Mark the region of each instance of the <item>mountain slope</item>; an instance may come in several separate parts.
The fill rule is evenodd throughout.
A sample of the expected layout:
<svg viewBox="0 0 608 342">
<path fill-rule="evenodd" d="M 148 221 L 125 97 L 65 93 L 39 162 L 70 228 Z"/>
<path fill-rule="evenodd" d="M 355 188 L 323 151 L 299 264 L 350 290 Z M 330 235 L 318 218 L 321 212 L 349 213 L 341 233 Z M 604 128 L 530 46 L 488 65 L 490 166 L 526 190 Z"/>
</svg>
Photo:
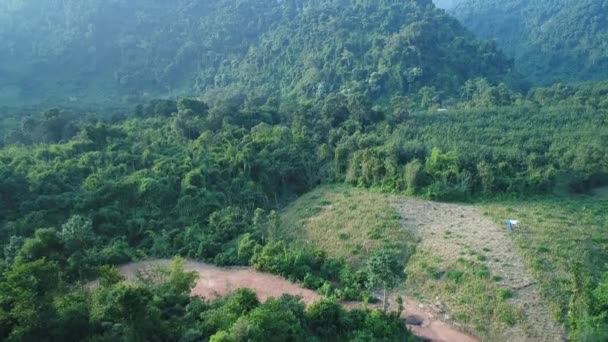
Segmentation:
<svg viewBox="0 0 608 342">
<path fill-rule="evenodd" d="M 436 8 L 430 0 L 383 1 L 359 0 L 292 0 L 276 2 L 259 0 L 166 1 L 148 1 L 53 0 L 41 3 L 11 1 L 0 4 L 0 44 L 10 47 L 0 55 L 1 66 L 0 99 L 38 99 L 44 95 L 54 102 L 58 98 L 123 96 L 140 97 L 144 92 L 156 95 L 196 95 L 211 89 L 236 86 L 247 89 L 262 88 L 265 92 L 308 97 L 339 90 L 362 91 L 377 98 L 397 93 L 414 93 L 424 86 L 432 86 L 447 93 L 454 93 L 467 79 L 479 77 L 500 81 L 510 72 L 511 64 L 492 44 L 480 42 L 455 20 Z"/>
<path fill-rule="evenodd" d="M 457 1 L 458 0 L 433 0 L 434 4 L 439 8 L 447 9 L 447 10 L 451 9 L 456 5 Z"/>
<path fill-rule="evenodd" d="M 460 0 L 452 12 L 463 24 L 482 37 L 496 40 L 498 46 L 516 60 L 516 67 L 532 81 L 536 83 L 546 84 L 558 81 L 577 81 L 606 79 L 608 75 L 608 0 L 562 0 L 540 1 L 514 0 Z"/>
</svg>

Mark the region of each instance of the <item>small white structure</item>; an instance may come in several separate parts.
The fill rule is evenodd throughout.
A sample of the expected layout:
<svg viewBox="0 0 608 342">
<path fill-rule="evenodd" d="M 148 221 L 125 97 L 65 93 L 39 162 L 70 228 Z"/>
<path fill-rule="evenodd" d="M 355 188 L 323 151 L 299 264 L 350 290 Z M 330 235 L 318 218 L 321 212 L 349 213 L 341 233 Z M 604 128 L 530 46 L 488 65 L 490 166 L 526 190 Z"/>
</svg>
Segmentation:
<svg viewBox="0 0 608 342">
<path fill-rule="evenodd" d="M 436 112 L 446 112 L 449 110 L 445 108 L 440 108 L 436 110 L 438 111 Z"/>
<path fill-rule="evenodd" d="M 521 226 L 520 221 L 516 220 L 512 220 L 508 218 L 507 219 L 506 221 L 507 227 L 510 233 L 513 233 L 513 230 L 516 228 L 521 228 Z"/>
</svg>

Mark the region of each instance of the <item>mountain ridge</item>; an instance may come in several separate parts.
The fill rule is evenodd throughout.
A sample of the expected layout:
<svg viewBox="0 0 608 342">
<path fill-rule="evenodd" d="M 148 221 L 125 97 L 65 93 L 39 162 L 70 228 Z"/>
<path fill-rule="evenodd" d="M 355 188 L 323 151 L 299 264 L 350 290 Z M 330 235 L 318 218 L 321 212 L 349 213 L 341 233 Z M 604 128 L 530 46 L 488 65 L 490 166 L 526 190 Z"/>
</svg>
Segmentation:
<svg viewBox="0 0 608 342">
<path fill-rule="evenodd" d="M 520 0 L 492 1 L 468 0 L 459 0 L 450 12 L 454 15 L 467 27 L 481 37 L 495 40 L 500 48 L 509 56 L 515 59 L 516 67 L 533 85 L 545 85 L 557 82 L 573 82 L 602 80 L 608 78 L 608 0 L 557 0 L 540 2 Z"/>
<path fill-rule="evenodd" d="M 168 96 L 193 96 L 218 88 L 236 87 L 273 93 L 282 96 L 311 97 L 337 91 L 361 91 L 377 99 L 380 93 L 389 95 L 415 93 L 424 87 L 434 87 L 440 92 L 455 94 L 466 80 L 482 76 L 498 83 L 510 75 L 512 64 L 492 43 L 479 41 L 454 19 L 435 7 L 430 0 L 385 1 L 353 0 L 294 0 L 275 2 L 252 0 L 203 2 L 182 0 L 172 3 L 87 0 L 83 2 L 53 0 L 34 10 L 31 3 L 10 6 L 11 2 L 5 4 L 5 16 L 13 20 L 0 20 L 0 42 L 11 47 L 0 59 L 14 74 L 0 83 L 0 93 L 11 87 L 25 99 L 45 96 L 52 99 L 68 94 L 81 100 L 111 95 L 137 99 L 146 93 Z M 45 23 L 39 27 L 30 24 L 37 21 Z M 31 41 L 25 38 L 33 35 L 39 38 Z"/>
</svg>

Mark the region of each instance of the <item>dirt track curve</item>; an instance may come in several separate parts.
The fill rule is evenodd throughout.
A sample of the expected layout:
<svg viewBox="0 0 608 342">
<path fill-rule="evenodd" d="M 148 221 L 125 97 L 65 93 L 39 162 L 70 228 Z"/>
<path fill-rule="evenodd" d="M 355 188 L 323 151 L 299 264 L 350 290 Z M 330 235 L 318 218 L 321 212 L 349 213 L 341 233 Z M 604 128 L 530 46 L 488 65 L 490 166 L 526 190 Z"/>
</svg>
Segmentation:
<svg viewBox="0 0 608 342">
<path fill-rule="evenodd" d="M 244 267 L 232 267 L 222 268 L 195 261 L 187 261 L 185 267 L 187 271 L 198 272 L 199 278 L 191 294 L 208 299 L 213 299 L 224 296 L 239 288 L 250 288 L 256 292 L 259 300 L 264 301 L 271 297 L 279 297 L 284 294 L 299 295 L 307 305 L 321 298 L 319 294 L 275 275 L 260 272 Z M 436 342 L 477 342 L 477 339 L 454 329 L 448 324 L 433 319 L 432 313 L 425 306 L 406 298 L 406 302 L 403 317 L 418 317 L 421 321 L 419 325 L 408 325 L 414 334 L 429 341 Z M 169 266 L 172 261 L 163 259 L 138 262 L 125 265 L 120 268 L 120 273 L 128 279 L 135 279 L 138 274 L 152 271 L 156 268 Z M 345 307 L 351 308 L 360 307 L 362 303 L 343 303 Z M 391 308 L 395 309 L 396 305 L 391 299 Z"/>
</svg>

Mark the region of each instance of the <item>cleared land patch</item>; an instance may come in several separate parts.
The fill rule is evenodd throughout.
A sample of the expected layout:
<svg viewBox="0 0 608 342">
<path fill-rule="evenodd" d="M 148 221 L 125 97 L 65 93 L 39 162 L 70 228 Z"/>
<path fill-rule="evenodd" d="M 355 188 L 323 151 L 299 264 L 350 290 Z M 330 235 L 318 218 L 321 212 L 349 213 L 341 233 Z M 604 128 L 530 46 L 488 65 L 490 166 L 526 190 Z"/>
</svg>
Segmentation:
<svg viewBox="0 0 608 342">
<path fill-rule="evenodd" d="M 297 284 L 277 276 L 261 272 L 245 267 L 230 267 L 222 268 L 195 261 L 186 261 L 185 266 L 186 271 L 198 273 L 198 280 L 191 293 L 194 296 L 199 296 L 210 300 L 227 295 L 239 288 L 248 288 L 255 291 L 259 300 L 263 302 L 272 297 L 276 298 L 286 294 L 301 296 L 304 303 L 308 305 L 322 297 L 316 292 L 301 287 Z M 443 342 L 447 341 L 460 342 L 478 342 L 476 339 L 457 330 L 445 323 L 434 319 L 430 310 L 423 308 L 417 301 L 407 300 L 402 317 L 414 334 L 432 342 Z M 128 279 L 135 280 L 142 275 L 151 274 L 159 268 L 165 268 L 170 266 L 173 261 L 166 259 L 158 259 L 131 263 L 120 267 L 119 272 Z M 342 305 L 351 309 L 363 307 L 362 303 L 349 302 Z M 396 310 L 397 306 L 393 298 L 391 298 L 391 310 Z M 413 316 L 420 320 L 409 325 Z M 370 304 L 369 309 L 379 308 L 379 304 L 374 306 Z"/>
<path fill-rule="evenodd" d="M 289 206 L 281 213 L 280 238 L 298 244 L 310 244 L 327 252 L 330 256 L 344 259 L 355 267 L 360 266 L 372 252 L 385 246 L 403 256 L 404 260 L 412 253 L 417 242 L 414 234 L 401 228 L 400 218 L 391 207 L 387 195 L 374 193 L 345 186 L 323 186 L 303 196 Z"/>
<path fill-rule="evenodd" d="M 541 296 L 541 284 L 529 270 L 529 265 L 519 254 L 519 249 L 503 222 L 494 221 L 490 215 L 484 215 L 478 206 L 447 204 L 381 194 L 344 186 L 328 186 L 319 188 L 295 201 L 281 213 L 280 238 L 299 244 L 309 244 L 322 249 L 332 256 L 343 258 L 355 266 L 361 265 L 372 251 L 386 245 L 397 251 L 401 251 L 407 261 L 407 280 L 394 294 L 418 300 L 427 309 L 432 308 L 429 318 L 433 322 L 445 321 L 461 330 L 488 340 L 523 341 L 559 341 L 564 339 L 564 328 L 553 318 L 551 305 L 547 304 Z"/>
<path fill-rule="evenodd" d="M 464 324 L 463 328 L 489 339 L 516 341 L 563 341 L 563 328 L 552 319 L 549 307 L 542 300 L 536 281 L 526 267 L 504 225 L 498 224 L 481 214 L 477 208 L 472 206 L 438 203 L 394 196 L 391 204 L 402 217 L 404 228 L 419 234 L 421 241 L 406 270 L 408 276 L 405 288 L 410 294 L 427 301 L 436 301 L 446 306 L 449 314 L 445 317 Z"/>
</svg>

